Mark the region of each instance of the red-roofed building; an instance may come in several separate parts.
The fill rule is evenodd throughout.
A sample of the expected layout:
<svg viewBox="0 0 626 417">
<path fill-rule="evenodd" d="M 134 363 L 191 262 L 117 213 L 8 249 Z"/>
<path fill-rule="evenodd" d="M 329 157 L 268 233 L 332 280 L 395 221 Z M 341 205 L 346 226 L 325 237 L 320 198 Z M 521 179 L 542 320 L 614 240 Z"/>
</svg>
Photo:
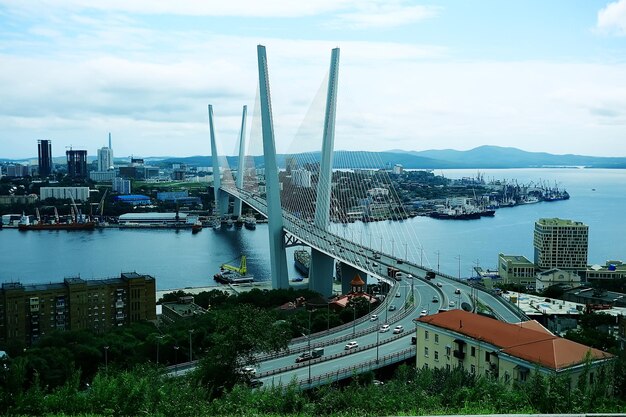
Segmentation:
<svg viewBox="0 0 626 417">
<path fill-rule="evenodd" d="M 361 297 L 366 299 L 372 305 L 379 301 L 373 296 L 365 292 L 365 286 L 366 284 L 358 274 L 357 274 L 350 283 L 351 287 L 351 290 L 349 294 L 339 296 L 331 301 L 330 306 L 333 310 L 337 311 L 342 310 L 346 308 L 350 300 L 357 297 Z"/>
<path fill-rule="evenodd" d="M 528 380 L 531 372 L 537 371 L 543 374 L 564 374 L 569 376 L 575 384 L 587 365 L 589 365 L 589 380 L 593 383 L 595 369 L 613 358 L 611 354 L 556 336 L 535 322 L 511 324 L 457 309 L 415 319 L 417 344 L 416 361 L 417 367 L 438 368 L 450 369 L 459 365 L 471 373 L 496 378 L 506 382 L 516 381 L 521 382 Z"/>
</svg>

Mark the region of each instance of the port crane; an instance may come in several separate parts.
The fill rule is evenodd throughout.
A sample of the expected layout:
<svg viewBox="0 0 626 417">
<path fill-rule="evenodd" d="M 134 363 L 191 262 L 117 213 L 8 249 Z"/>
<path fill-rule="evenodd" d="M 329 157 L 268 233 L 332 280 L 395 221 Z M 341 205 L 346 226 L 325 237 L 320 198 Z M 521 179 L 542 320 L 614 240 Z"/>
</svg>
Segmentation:
<svg viewBox="0 0 626 417">
<path fill-rule="evenodd" d="M 235 266 L 225 263 L 220 266 L 221 269 L 230 271 L 235 272 L 241 275 L 246 275 L 247 271 L 246 260 L 246 256 L 242 254 L 239 267 Z"/>
</svg>

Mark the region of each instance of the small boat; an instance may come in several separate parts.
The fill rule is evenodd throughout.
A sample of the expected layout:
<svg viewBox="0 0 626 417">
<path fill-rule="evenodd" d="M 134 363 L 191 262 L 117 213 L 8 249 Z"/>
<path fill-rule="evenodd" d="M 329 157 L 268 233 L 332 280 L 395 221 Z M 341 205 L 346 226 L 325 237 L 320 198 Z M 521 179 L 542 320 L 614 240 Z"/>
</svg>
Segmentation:
<svg viewBox="0 0 626 417">
<path fill-rule="evenodd" d="M 197 222 L 192 225 L 192 233 L 195 234 L 201 231 L 203 226 L 201 222 Z"/>
</svg>

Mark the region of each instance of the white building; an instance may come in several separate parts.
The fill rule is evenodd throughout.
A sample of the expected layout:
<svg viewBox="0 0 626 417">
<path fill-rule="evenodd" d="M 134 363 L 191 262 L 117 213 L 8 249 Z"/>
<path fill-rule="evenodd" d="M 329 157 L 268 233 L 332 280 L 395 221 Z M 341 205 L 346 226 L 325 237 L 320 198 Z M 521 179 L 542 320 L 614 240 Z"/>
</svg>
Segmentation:
<svg viewBox="0 0 626 417">
<path fill-rule="evenodd" d="M 556 268 L 555 268 L 538 273 L 535 282 L 535 287 L 536 291 L 541 291 L 548 287 L 555 285 L 565 285 L 572 288 L 580 285 L 581 279 L 579 275 L 572 271 L 566 271 Z"/>
<path fill-rule="evenodd" d="M 72 198 L 76 201 L 88 201 L 89 197 L 89 187 L 40 187 L 40 200 L 44 200 L 48 198 L 64 199 L 68 199 Z"/>
<path fill-rule="evenodd" d="M 395 164 L 393 168 L 393 173 L 398 175 L 403 173 L 403 166 L 400 164 Z"/>
<path fill-rule="evenodd" d="M 131 184 L 130 180 L 128 180 L 121 178 L 117 177 L 113 179 L 112 184 L 112 191 L 115 192 L 122 194 L 131 194 Z"/>
<path fill-rule="evenodd" d="M 112 182 L 116 175 L 114 170 L 109 170 L 111 171 L 90 171 L 89 176 L 92 181 L 99 182 Z"/>
<path fill-rule="evenodd" d="M 113 170 L 113 149 L 106 147 L 104 147 L 97 150 L 98 171 L 102 172 L 104 171 Z"/>
</svg>

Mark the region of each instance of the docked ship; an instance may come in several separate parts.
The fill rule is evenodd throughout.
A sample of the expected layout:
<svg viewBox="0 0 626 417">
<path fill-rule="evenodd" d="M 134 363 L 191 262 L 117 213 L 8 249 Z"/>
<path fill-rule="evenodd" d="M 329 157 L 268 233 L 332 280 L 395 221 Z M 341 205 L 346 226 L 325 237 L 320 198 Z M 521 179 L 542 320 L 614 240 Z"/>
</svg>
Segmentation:
<svg viewBox="0 0 626 417">
<path fill-rule="evenodd" d="M 41 230 L 94 230 L 96 226 L 96 223 L 92 221 L 87 221 L 83 215 L 79 214 L 78 210 L 74 211 L 72 208 L 72 215 L 69 217 L 67 222 L 60 222 L 58 213 L 55 207 L 55 213 L 54 220 L 47 222 L 42 221 L 37 208 L 36 213 L 37 220 L 31 223 L 30 217 L 23 214 L 18 224 L 18 231 Z"/>
<path fill-rule="evenodd" d="M 230 284 L 249 283 L 254 281 L 253 275 L 247 274 L 247 266 L 246 259 L 245 255 L 242 255 L 239 267 L 231 265 L 225 263 L 220 266 L 220 272 L 214 275 L 214 280 L 219 283 L 226 284 Z"/>
<path fill-rule="evenodd" d="M 481 212 L 477 210 L 467 210 L 460 207 L 454 208 L 449 208 L 437 210 L 430 213 L 430 218 L 441 219 L 463 220 L 478 219 L 481 217 Z"/>
<path fill-rule="evenodd" d="M 304 275 L 308 277 L 310 268 L 311 258 L 309 251 L 305 249 L 299 249 L 294 252 L 294 265 L 296 269 Z"/>
</svg>

